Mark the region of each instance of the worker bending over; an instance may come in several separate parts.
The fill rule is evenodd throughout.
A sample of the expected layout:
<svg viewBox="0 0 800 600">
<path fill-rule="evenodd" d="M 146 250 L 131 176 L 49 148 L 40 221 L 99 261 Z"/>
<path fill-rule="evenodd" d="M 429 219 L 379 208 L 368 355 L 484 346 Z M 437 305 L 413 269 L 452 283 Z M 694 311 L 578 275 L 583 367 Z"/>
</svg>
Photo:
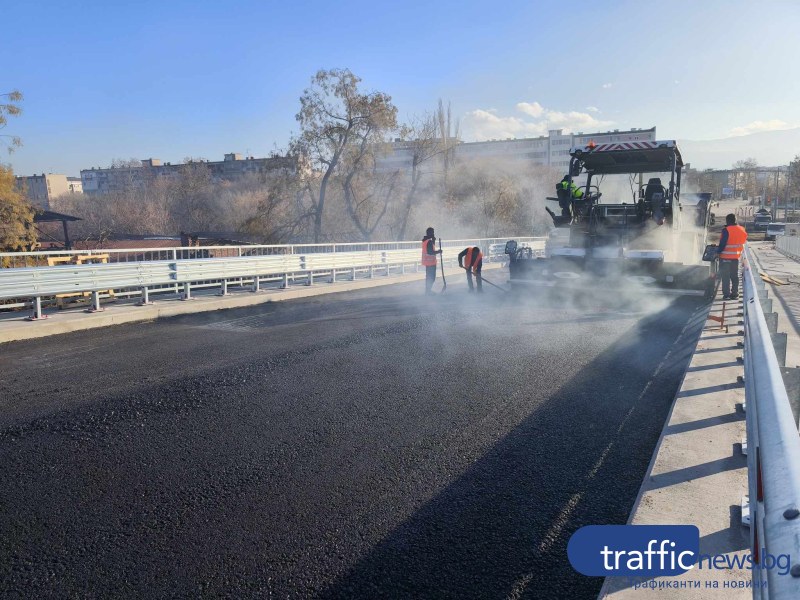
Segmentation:
<svg viewBox="0 0 800 600">
<path fill-rule="evenodd" d="M 467 247 L 458 256 L 458 262 L 460 267 L 466 269 L 466 275 L 470 293 L 474 291 L 472 277 L 474 272 L 476 277 L 477 285 L 477 292 L 482 293 L 482 279 L 481 275 L 482 265 L 482 254 L 479 247 Z"/>
</svg>

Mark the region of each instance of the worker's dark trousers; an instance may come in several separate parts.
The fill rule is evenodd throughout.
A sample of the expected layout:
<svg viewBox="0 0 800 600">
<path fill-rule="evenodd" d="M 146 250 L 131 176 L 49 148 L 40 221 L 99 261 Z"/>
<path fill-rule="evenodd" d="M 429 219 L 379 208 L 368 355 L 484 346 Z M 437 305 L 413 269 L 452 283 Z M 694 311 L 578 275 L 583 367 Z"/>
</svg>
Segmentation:
<svg viewBox="0 0 800 600">
<path fill-rule="evenodd" d="M 431 266 L 426 266 L 426 293 L 432 293 L 432 287 L 436 278 L 436 272 L 437 268 L 435 264 Z"/>
<path fill-rule="evenodd" d="M 723 296 L 738 295 L 739 279 L 739 260 L 730 260 L 720 259 L 719 264 L 719 274 L 721 278 L 722 291 Z"/>
<path fill-rule="evenodd" d="M 481 267 L 479 266 L 476 270 L 476 276 L 477 288 L 478 292 L 482 292 L 482 286 Z M 473 289 L 473 275 L 471 270 L 467 270 L 466 274 L 469 290 L 472 291 Z"/>
</svg>

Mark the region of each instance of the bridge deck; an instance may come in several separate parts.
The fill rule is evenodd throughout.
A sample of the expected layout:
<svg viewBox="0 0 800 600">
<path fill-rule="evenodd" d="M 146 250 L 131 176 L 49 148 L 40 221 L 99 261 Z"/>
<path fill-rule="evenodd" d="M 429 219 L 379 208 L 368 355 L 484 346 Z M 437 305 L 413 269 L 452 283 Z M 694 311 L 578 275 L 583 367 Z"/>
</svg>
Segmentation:
<svg viewBox="0 0 800 600">
<path fill-rule="evenodd" d="M 625 523 L 699 332 L 685 326 L 697 309 L 694 299 L 649 299 L 647 313 L 559 306 L 547 308 L 514 301 L 489 288 L 482 297 L 467 295 L 463 277 L 450 279 L 446 295 L 421 298 L 419 282 L 168 319 L 5 344 L 0 357 L 0 447 L 0 486 L 4 491 L 0 523 L 0 595 L 204 595 L 323 597 L 593 597 L 602 581 L 576 576 L 565 557 L 568 537 L 581 524 Z"/>
</svg>

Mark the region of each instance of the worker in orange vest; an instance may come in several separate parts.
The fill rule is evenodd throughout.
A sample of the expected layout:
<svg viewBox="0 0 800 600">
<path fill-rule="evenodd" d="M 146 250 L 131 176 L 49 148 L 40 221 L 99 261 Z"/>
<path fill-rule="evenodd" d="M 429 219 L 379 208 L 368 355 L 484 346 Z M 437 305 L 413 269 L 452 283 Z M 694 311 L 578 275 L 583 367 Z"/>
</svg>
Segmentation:
<svg viewBox="0 0 800 600">
<path fill-rule="evenodd" d="M 469 292 L 473 292 L 473 283 L 472 278 L 474 272 L 477 283 L 477 291 L 482 294 L 482 279 L 481 275 L 482 265 L 482 254 L 479 247 L 467 247 L 458 256 L 458 262 L 460 267 L 466 269 L 467 280 L 469 288 Z"/>
<path fill-rule="evenodd" d="M 722 231 L 718 247 L 719 271 L 722 283 L 723 300 L 734 300 L 738 298 L 739 275 L 739 261 L 745 244 L 747 240 L 747 234 L 745 229 L 736 223 L 736 218 L 734 214 L 727 214 L 726 219 L 726 226 Z"/>
<path fill-rule="evenodd" d="M 442 253 L 442 250 L 437 250 L 435 246 L 436 244 L 436 239 L 434 235 L 434 228 L 428 227 L 425 236 L 422 240 L 422 251 L 421 262 L 426 270 L 426 295 L 433 295 L 432 288 L 436 278 L 437 255 Z"/>
</svg>

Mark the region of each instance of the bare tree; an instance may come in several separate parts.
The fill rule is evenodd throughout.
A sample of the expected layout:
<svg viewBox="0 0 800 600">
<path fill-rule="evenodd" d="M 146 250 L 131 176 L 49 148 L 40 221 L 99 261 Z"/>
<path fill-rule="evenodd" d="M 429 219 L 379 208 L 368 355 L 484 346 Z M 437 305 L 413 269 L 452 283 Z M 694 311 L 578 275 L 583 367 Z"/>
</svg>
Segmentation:
<svg viewBox="0 0 800 600">
<path fill-rule="evenodd" d="M 438 106 L 436 117 L 443 156 L 443 166 L 442 183 L 443 193 L 446 203 L 449 199 L 451 191 L 451 184 L 449 176 L 454 163 L 454 152 L 455 148 L 460 142 L 459 138 L 460 134 L 460 125 L 457 118 L 454 123 L 451 112 L 451 106 L 449 101 L 445 110 L 443 101 L 440 98 Z"/>
<path fill-rule="evenodd" d="M 790 200 L 800 194 L 800 153 L 794 157 L 794 160 L 789 163 L 789 168 L 787 172 L 787 196 Z"/>
<path fill-rule="evenodd" d="M 14 90 L 0 95 L 0 130 L 4 129 L 7 124 L 7 118 L 11 116 L 15 117 L 20 115 L 22 110 L 19 104 L 23 99 L 23 95 L 18 90 Z M 21 137 L 16 136 L 0 135 L 0 140 L 9 140 L 6 143 L 9 154 L 13 152 L 15 148 L 22 145 Z"/>
<path fill-rule="evenodd" d="M 752 158 L 747 158 L 749 159 L 736 161 L 733 165 L 735 183 L 734 187 L 740 190 L 744 190 L 746 196 L 751 197 L 756 195 L 756 188 L 757 184 L 756 173 L 758 166 L 756 159 Z"/>
<path fill-rule="evenodd" d="M 361 238 L 366 241 L 370 241 L 386 215 L 399 183 L 400 176 L 399 172 L 378 172 L 374 166 L 374 157 L 370 156 L 367 162 L 372 165 L 370 169 L 362 164 L 362 168 L 349 170 L 342 183 L 345 207 Z"/>
<path fill-rule="evenodd" d="M 128 159 L 114 158 L 110 164 L 110 168 L 115 169 L 119 169 L 142 168 L 142 161 L 134 157 Z"/>
<path fill-rule="evenodd" d="M 215 189 L 212 181 L 210 169 L 203 163 L 190 163 L 184 165 L 176 179 L 171 182 L 172 196 L 174 205 L 173 213 L 178 220 L 178 225 L 182 231 L 208 231 L 212 229 L 215 221 L 214 198 Z"/>
<path fill-rule="evenodd" d="M 326 197 L 331 178 L 338 171 L 343 155 L 351 144 L 361 145 L 364 141 L 378 136 L 383 132 L 394 127 L 397 111 L 388 95 L 380 92 L 362 93 L 357 86 L 361 80 L 347 69 L 319 70 L 301 97 L 301 108 L 296 117 L 301 129 L 300 135 L 291 141 L 293 153 L 304 156 L 313 175 L 307 178 L 307 192 L 311 202 L 314 221 L 314 242 L 320 242 L 322 235 L 322 228 Z M 315 177 L 315 173 L 321 173 L 320 178 Z"/>
<path fill-rule="evenodd" d="M 440 124 L 437 115 L 425 115 L 424 117 L 415 119 L 401 129 L 401 138 L 403 142 L 402 150 L 410 154 L 411 160 L 410 182 L 405 192 L 402 205 L 398 212 L 398 224 L 397 239 L 404 240 L 406 235 L 409 219 L 414 209 L 417 205 L 421 182 L 425 173 L 425 165 L 434 158 L 444 154 L 445 162 L 447 159 L 446 144 L 442 143 L 438 135 Z"/>
<path fill-rule="evenodd" d="M 243 220 L 238 228 L 241 232 L 259 239 L 262 243 L 273 244 L 284 243 L 293 239 L 307 219 L 307 214 L 301 209 L 297 199 L 299 193 L 298 180 L 293 174 L 283 173 L 267 181 L 263 181 L 235 193 L 236 200 L 248 203 L 251 215 Z"/>
</svg>

